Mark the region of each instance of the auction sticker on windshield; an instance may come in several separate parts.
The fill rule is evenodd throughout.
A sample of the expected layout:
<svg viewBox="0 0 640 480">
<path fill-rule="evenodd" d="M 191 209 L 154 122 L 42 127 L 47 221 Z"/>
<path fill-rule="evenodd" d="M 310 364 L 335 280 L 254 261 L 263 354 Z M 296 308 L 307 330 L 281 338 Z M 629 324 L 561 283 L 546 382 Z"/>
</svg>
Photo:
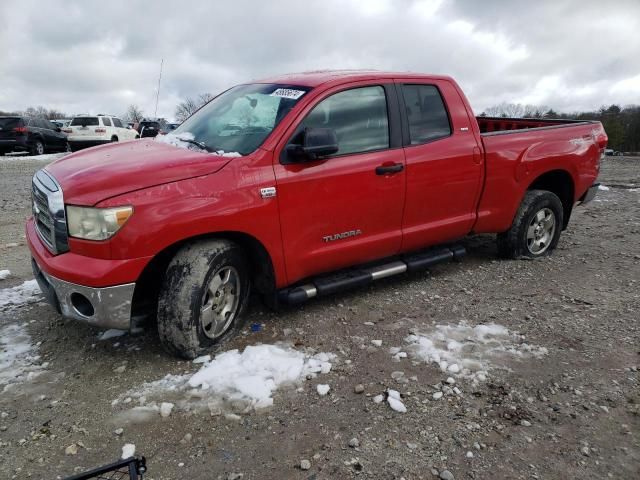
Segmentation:
<svg viewBox="0 0 640 480">
<path fill-rule="evenodd" d="M 276 96 L 286 98 L 294 99 L 296 100 L 306 93 L 305 91 L 292 89 L 282 88 L 277 88 L 270 96 Z"/>
</svg>

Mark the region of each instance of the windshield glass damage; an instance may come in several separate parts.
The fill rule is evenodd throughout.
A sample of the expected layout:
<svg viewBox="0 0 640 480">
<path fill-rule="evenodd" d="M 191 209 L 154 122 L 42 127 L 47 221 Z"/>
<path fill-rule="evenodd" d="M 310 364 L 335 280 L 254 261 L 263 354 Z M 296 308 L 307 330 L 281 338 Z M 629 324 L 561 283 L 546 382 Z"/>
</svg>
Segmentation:
<svg viewBox="0 0 640 480">
<path fill-rule="evenodd" d="M 271 132 L 304 95 L 309 91 L 308 87 L 273 84 L 250 84 L 234 87 L 213 99 L 190 117 L 181 125 L 169 134 L 161 136 L 158 141 L 179 147 L 203 151 L 226 156 L 240 156 L 250 154 L 263 143 Z"/>
</svg>

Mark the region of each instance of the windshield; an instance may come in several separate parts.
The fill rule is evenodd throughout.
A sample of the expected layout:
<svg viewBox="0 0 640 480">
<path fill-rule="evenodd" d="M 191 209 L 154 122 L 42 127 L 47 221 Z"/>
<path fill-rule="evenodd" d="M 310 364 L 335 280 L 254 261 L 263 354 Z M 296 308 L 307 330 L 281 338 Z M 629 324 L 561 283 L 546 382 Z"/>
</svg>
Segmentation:
<svg viewBox="0 0 640 480">
<path fill-rule="evenodd" d="M 271 84 L 251 84 L 234 87 L 215 98 L 190 117 L 161 141 L 181 146 L 176 140 L 182 138 L 188 140 L 184 146 L 188 148 L 198 144 L 210 152 L 247 155 L 260 146 L 271 132 L 309 89 L 305 87 Z"/>
</svg>

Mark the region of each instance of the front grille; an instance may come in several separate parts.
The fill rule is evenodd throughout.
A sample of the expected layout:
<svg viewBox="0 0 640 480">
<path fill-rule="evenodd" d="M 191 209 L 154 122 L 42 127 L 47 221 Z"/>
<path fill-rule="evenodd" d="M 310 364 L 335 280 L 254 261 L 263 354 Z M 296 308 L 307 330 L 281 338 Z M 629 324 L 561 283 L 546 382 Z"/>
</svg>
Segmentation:
<svg viewBox="0 0 640 480">
<path fill-rule="evenodd" d="M 56 181 L 48 174 L 44 170 L 40 170 L 34 176 L 32 182 L 32 194 L 33 214 L 36 231 L 47 248 L 50 252 L 55 254 L 62 253 L 68 250 L 68 240 L 65 211 L 62 190 Z"/>
</svg>

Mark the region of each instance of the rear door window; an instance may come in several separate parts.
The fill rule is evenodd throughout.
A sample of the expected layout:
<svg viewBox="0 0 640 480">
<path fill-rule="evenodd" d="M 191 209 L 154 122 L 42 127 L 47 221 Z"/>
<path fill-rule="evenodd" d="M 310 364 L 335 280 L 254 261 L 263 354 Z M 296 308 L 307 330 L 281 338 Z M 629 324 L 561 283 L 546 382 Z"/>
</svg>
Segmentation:
<svg viewBox="0 0 640 480">
<path fill-rule="evenodd" d="M 76 117 L 71 121 L 70 126 L 98 126 L 99 124 L 98 117 Z"/>
<path fill-rule="evenodd" d="M 112 118 L 113 123 L 115 127 L 124 128 L 122 123 L 120 119 L 118 118 Z"/>
<path fill-rule="evenodd" d="M 403 85 L 402 88 L 409 128 L 410 144 L 415 145 L 426 143 L 437 139 L 446 137 L 451 134 L 451 128 L 448 114 L 441 95 L 438 89 L 432 85 Z"/>
<path fill-rule="evenodd" d="M 111 127 L 112 126 L 111 119 L 107 117 L 101 117 L 102 119 L 103 126 L 107 126 Z"/>
</svg>

